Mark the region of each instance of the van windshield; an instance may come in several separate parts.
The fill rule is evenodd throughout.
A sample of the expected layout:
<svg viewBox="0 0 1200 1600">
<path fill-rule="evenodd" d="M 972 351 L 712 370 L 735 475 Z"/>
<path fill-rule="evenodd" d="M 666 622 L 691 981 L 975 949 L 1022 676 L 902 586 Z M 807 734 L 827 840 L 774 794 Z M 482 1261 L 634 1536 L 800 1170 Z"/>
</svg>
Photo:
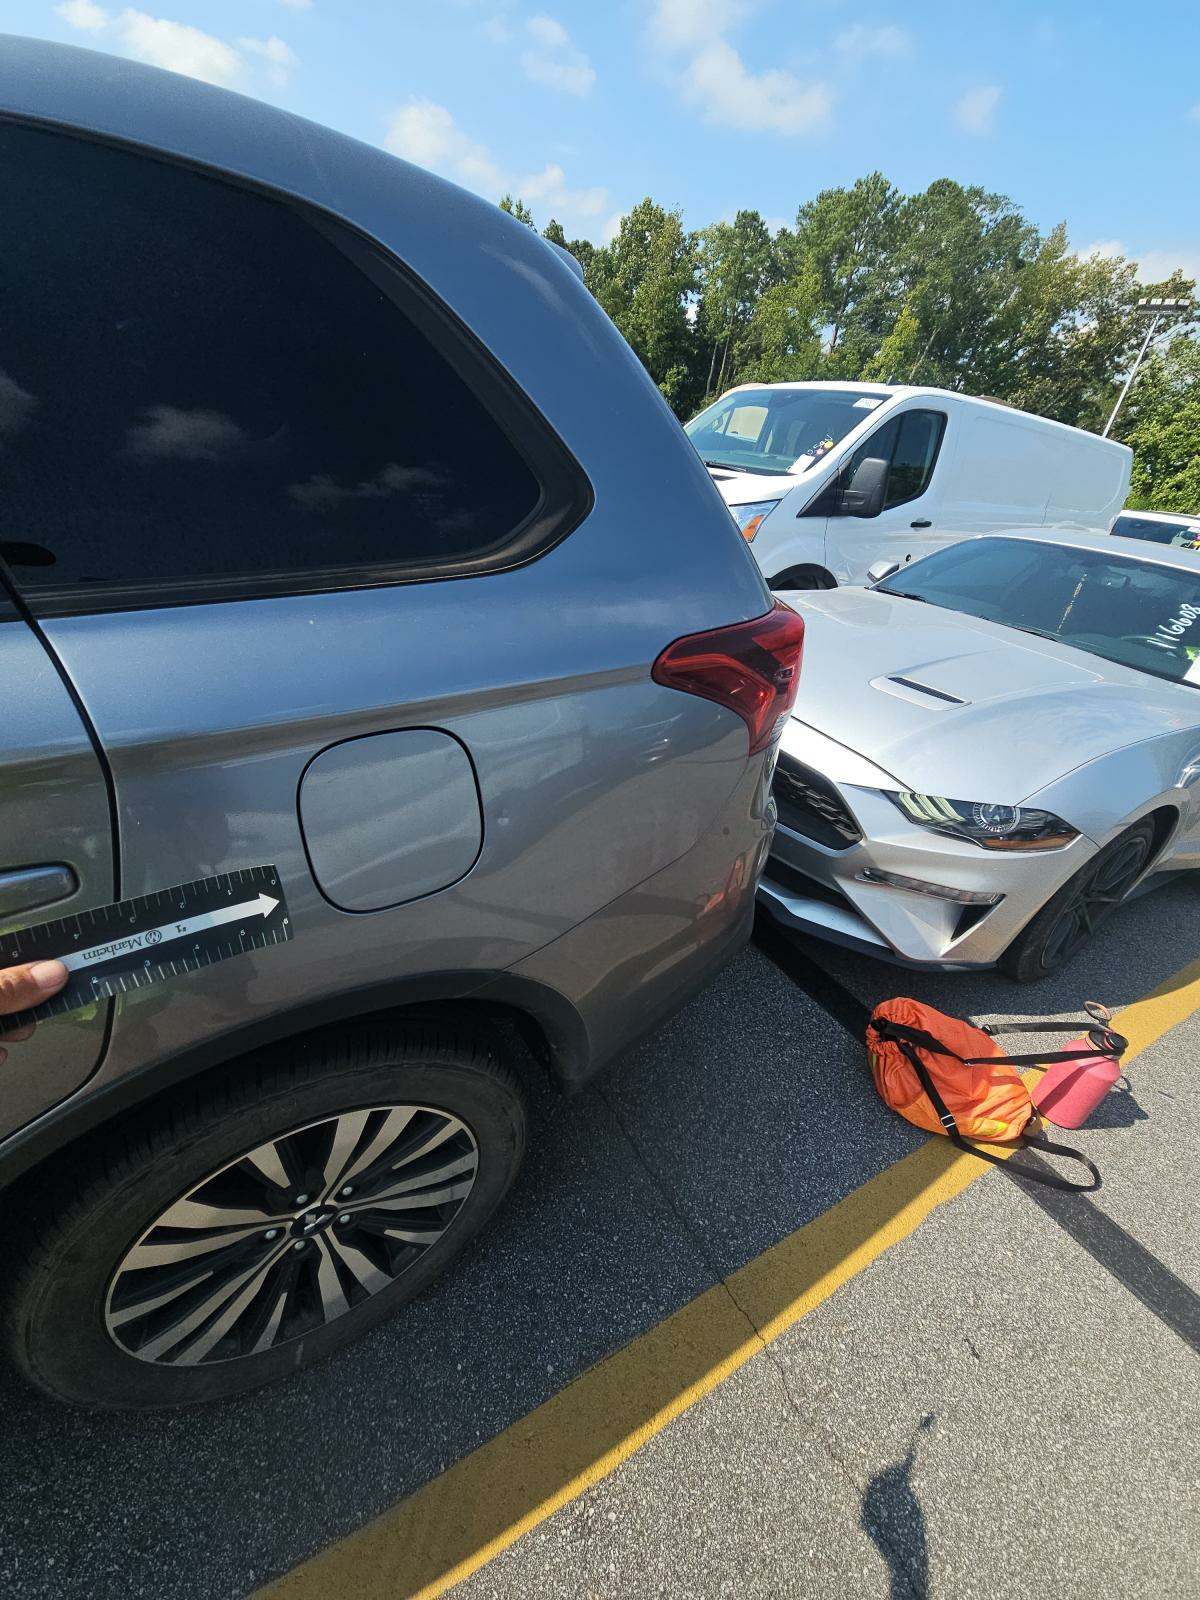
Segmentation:
<svg viewBox="0 0 1200 1600">
<path fill-rule="evenodd" d="M 1190 549 L 1197 549 L 1200 545 L 1200 519 L 1193 523 L 1171 522 L 1156 519 L 1151 516 L 1134 516 L 1125 513 L 1117 518 L 1111 530 L 1113 535 Z"/>
<path fill-rule="evenodd" d="M 684 429 L 707 465 L 765 474 L 802 472 L 830 450 L 888 396 L 856 390 L 763 388 L 740 389 L 719 399 L 689 422 Z"/>
</svg>

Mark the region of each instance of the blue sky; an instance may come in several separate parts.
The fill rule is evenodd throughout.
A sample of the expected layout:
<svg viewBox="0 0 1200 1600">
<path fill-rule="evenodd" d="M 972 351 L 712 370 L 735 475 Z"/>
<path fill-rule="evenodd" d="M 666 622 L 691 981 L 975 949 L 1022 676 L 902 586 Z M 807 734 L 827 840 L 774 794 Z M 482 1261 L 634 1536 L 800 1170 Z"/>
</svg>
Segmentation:
<svg viewBox="0 0 1200 1600">
<path fill-rule="evenodd" d="M 817 191 L 879 168 L 906 190 L 946 175 L 1008 193 L 1044 228 L 1063 220 L 1076 249 L 1121 250 L 1142 261 L 1147 279 L 1180 265 L 1200 277 L 1200 9 L 1190 0 L 1147 6 L 932 0 L 917 6 L 877 0 L 552 0 L 237 0 L 146 0 L 146 10 L 94 0 L 6 0 L 2 24 L 10 30 L 117 51 L 254 94 L 431 166 L 493 198 L 509 187 L 529 201 L 540 225 L 556 214 L 570 232 L 603 240 L 622 211 L 646 194 L 682 209 L 692 228 L 750 206 L 780 224 Z"/>
</svg>

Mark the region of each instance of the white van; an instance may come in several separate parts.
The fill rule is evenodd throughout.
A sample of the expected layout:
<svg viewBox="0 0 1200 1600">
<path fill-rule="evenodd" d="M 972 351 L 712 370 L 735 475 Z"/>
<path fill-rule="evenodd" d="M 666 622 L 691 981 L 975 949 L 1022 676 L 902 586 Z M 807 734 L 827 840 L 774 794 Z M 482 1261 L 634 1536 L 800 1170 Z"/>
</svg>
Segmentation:
<svg viewBox="0 0 1200 1600">
<path fill-rule="evenodd" d="M 1138 539 L 1190 550 L 1200 550 L 1200 514 L 1130 511 L 1126 510 L 1115 519 L 1110 531 L 1115 536 Z"/>
<path fill-rule="evenodd" d="M 729 391 L 685 426 L 773 588 L 820 588 L 866 582 L 869 567 L 882 560 L 902 563 L 971 534 L 1046 524 L 1105 533 L 1127 498 L 1133 454 L 1125 445 L 994 402 L 937 389 L 862 383 L 815 382 L 740 386 Z"/>
</svg>

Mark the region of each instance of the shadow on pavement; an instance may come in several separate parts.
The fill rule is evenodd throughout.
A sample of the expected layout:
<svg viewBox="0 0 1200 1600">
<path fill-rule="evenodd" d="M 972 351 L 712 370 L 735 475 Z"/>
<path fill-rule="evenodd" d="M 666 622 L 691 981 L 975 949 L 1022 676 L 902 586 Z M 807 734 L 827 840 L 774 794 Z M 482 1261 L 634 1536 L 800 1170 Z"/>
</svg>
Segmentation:
<svg viewBox="0 0 1200 1600">
<path fill-rule="evenodd" d="M 860 1526 L 876 1546 L 889 1569 L 891 1600 L 925 1600 L 929 1593 L 929 1560 L 927 1530 L 923 1508 L 911 1480 L 921 1433 L 932 1428 L 935 1418 L 926 1414 L 918 1424 L 904 1459 L 880 1471 L 873 1476 L 862 1498 Z"/>
</svg>

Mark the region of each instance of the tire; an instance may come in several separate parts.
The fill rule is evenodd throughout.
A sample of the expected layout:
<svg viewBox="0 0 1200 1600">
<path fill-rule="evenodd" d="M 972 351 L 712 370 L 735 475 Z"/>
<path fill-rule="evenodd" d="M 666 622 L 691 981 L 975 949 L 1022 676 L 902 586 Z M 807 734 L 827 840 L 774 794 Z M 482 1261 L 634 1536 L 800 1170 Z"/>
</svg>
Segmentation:
<svg viewBox="0 0 1200 1600">
<path fill-rule="evenodd" d="M 825 590 L 837 587 L 836 581 L 831 573 L 821 567 L 809 565 L 790 568 L 776 575 L 768 580 L 768 587 L 772 590 L 784 589 L 807 590 Z"/>
<path fill-rule="evenodd" d="M 147 1409 L 219 1400 L 249 1391 L 326 1357 L 390 1316 L 422 1291 L 484 1226 L 510 1187 L 523 1157 L 527 1114 L 515 1079 L 485 1038 L 431 1024 L 367 1028 L 291 1047 L 292 1053 L 246 1058 L 231 1075 L 111 1134 L 104 1145 L 70 1164 L 70 1176 L 27 1198 L 25 1219 L 6 1218 L 7 1237 L 31 1240 L 11 1266 L 4 1339 L 17 1366 L 32 1383 L 61 1401 L 94 1408 Z M 212 1238 L 231 1240 L 211 1251 Z M 392 1209 L 374 1204 L 391 1195 Z"/>
<path fill-rule="evenodd" d="M 1028 983 L 1050 975 L 1065 966 L 1109 917 L 1145 869 L 1153 852 L 1155 829 L 1152 821 L 1146 818 L 1127 829 L 1092 858 L 1038 912 L 1001 958 L 1000 969 L 1016 982 Z"/>
</svg>

